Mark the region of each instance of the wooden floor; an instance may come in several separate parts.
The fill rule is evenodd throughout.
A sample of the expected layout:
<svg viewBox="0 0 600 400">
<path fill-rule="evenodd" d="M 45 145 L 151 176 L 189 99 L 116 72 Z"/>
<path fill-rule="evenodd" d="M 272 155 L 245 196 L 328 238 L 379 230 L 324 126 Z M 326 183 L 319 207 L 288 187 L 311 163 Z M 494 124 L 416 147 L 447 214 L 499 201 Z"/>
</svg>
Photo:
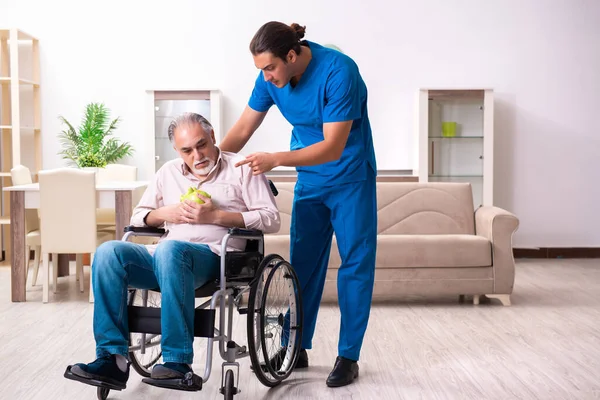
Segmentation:
<svg viewBox="0 0 600 400">
<path fill-rule="evenodd" d="M 311 367 L 303 372 L 295 372 L 281 386 L 270 390 L 259 383 L 249 368 L 250 361 L 246 358 L 241 361 L 240 393 L 235 399 L 550 399 L 600 399 L 600 260 L 518 260 L 516 285 L 511 307 L 504 307 L 496 300 L 475 306 L 468 303 L 459 304 L 456 298 L 424 299 L 408 299 L 400 304 L 374 306 L 360 362 L 360 378 L 354 385 L 336 389 L 326 388 L 325 381 L 336 355 L 339 312 L 336 307 L 323 307 L 320 313 L 313 350 L 309 352 Z M 41 286 L 27 289 L 28 303 L 10 303 L 9 268 L 0 265 L 0 399 L 96 399 L 95 388 L 64 379 L 63 371 L 69 363 L 93 361 L 94 355 L 92 327 L 93 306 L 88 303 L 88 296 L 77 291 L 74 276 L 59 279 L 59 294 L 50 295 L 50 304 L 41 304 Z M 213 374 L 200 393 L 175 392 L 147 386 L 133 370 L 127 390 L 111 393 L 110 399 L 210 399 L 223 398 L 219 395 L 221 358 L 215 353 Z M 234 338 L 245 344 L 245 317 L 237 317 Z M 195 348 L 202 359 L 193 364 L 197 374 L 204 370 L 203 340 L 198 340 Z"/>
</svg>

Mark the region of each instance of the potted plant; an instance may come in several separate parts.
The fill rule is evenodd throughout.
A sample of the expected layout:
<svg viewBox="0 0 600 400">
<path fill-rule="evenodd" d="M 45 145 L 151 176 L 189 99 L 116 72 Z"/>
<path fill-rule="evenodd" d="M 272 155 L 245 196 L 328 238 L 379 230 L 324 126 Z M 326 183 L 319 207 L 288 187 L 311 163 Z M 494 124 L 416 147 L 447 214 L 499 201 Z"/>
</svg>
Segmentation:
<svg viewBox="0 0 600 400">
<path fill-rule="evenodd" d="M 111 136 L 118 125 L 120 118 L 118 117 L 110 121 L 110 110 L 101 103 L 91 103 L 86 106 L 85 114 L 80 125 L 77 130 L 62 116 L 58 117 L 67 127 L 58 135 L 64 148 L 58 154 L 69 160 L 69 164 L 82 168 L 104 168 L 107 164 L 116 162 L 126 156 L 130 156 L 133 152 L 132 146 L 128 143 Z"/>
</svg>

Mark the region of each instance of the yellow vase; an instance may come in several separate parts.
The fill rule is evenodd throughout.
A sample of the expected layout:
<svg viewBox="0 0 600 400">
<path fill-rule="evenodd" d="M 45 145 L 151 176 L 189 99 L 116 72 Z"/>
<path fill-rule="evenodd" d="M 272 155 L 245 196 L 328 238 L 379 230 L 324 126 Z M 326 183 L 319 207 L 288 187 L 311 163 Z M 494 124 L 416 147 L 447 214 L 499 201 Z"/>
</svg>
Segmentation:
<svg viewBox="0 0 600 400">
<path fill-rule="evenodd" d="M 442 136 L 445 137 L 455 137 L 456 135 L 456 131 L 457 123 L 455 122 L 442 122 Z"/>
</svg>

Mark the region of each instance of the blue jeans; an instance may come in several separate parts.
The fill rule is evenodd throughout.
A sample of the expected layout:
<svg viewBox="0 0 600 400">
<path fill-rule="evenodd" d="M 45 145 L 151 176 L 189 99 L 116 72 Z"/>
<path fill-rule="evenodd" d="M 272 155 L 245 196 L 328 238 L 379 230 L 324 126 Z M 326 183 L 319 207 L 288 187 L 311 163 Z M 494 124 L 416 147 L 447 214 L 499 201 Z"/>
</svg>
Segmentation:
<svg viewBox="0 0 600 400">
<path fill-rule="evenodd" d="M 92 280 L 95 299 L 93 325 L 97 358 L 110 354 L 120 354 L 128 358 L 129 337 L 127 305 L 127 288 L 150 289 L 160 288 L 162 296 L 161 301 L 161 347 L 164 361 L 191 364 L 193 360 L 195 289 L 210 281 L 218 278 L 220 269 L 219 256 L 210 251 L 208 245 L 169 240 L 159 243 L 153 257 L 143 245 L 122 241 L 108 241 L 99 246 L 95 254 L 92 269 Z"/>
</svg>

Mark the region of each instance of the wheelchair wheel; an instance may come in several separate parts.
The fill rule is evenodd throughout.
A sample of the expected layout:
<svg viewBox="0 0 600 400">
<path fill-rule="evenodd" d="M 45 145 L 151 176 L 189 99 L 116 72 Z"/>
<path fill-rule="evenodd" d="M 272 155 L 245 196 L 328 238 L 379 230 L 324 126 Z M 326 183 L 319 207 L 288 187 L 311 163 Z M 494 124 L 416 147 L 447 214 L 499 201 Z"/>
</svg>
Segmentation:
<svg viewBox="0 0 600 400">
<path fill-rule="evenodd" d="M 111 389 L 100 387 L 98 387 L 97 390 L 97 396 L 98 400 L 106 400 L 108 397 L 110 390 Z"/>
<path fill-rule="evenodd" d="M 234 378 L 233 371 L 231 370 L 227 370 L 225 376 L 223 392 L 224 396 L 224 400 L 233 400 L 234 396 L 236 393 L 236 389 L 234 385 Z"/>
<path fill-rule="evenodd" d="M 162 358 L 161 339 L 161 335 L 142 333 L 130 333 L 129 350 L 129 356 L 131 364 L 135 371 L 143 377 L 150 377 L 152 368 Z M 134 289 L 130 291 L 129 305 L 145 307 L 155 307 L 160 308 L 161 304 L 161 294 L 155 291 Z M 142 343 L 144 343 L 144 349 L 142 350 Z"/>
<path fill-rule="evenodd" d="M 290 375 L 297 361 L 300 351 L 302 331 L 302 314 L 300 286 L 296 273 L 290 264 L 277 255 L 273 255 L 266 258 L 261 265 L 257 279 L 251 287 L 249 299 L 248 326 L 248 335 L 249 353 L 254 371 L 260 382 L 269 387 L 275 387 Z"/>
<path fill-rule="evenodd" d="M 260 311 L 260 305 L 265 283 L 273 267 L 279 262 L 284 261 L 282 257 L 276 254 L 270 254 L 264 258 L 258 268 L 254 279 L 250 283 L 250 291 L 248 301 L 247 326 L 247 331 L 248 349 L 251 361 L 253 371 L 261 370 L 265 364 L 262 360 L 262 353 L 259 351 L 261 347 L 261 339 L 260 334 L 261 330 Z M 263 377 L 260 371 L 258 377 L 261 382 L 268 386 L 275 386 L 278 382 L 274 380 L 274 384 L 269 385 L 268 377 Z"/>
</svg>

